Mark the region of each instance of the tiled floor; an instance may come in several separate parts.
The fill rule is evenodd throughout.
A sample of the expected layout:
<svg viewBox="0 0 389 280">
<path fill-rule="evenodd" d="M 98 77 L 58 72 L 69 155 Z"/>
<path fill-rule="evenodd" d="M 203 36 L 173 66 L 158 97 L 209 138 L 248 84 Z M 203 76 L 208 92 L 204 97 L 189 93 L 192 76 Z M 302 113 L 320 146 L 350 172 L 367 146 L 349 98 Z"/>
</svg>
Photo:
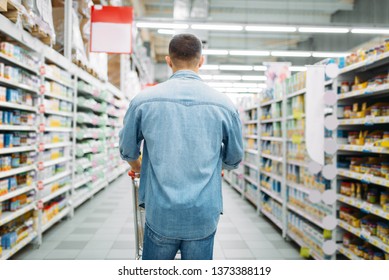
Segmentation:
<svg viewBox="0 0 389 280">
<path fill-rule="evenodd" d="M 43 243 L 38 250 L 29 245 L 12 258 L 14 259 L 133 259 L 135 254 L 134 235 L 134 229 L 132 213 L 130 181 L 126 176 L 122 176 L 106 189 L 99 193 L 94 198 L 78 208 L 73 219 L 69 219 L 58 224 L 43 235 Z M 293 244 L 284 241 L 279 232 L 264 218 L 257 215 L 255 209 L 241 198 L 235 190 L 226 185 L 223 189 L 224 203 L 224 214 L 221 218 L 215 240 L 214 259 L 301 259 L 297 250 Z"/>
</svg>

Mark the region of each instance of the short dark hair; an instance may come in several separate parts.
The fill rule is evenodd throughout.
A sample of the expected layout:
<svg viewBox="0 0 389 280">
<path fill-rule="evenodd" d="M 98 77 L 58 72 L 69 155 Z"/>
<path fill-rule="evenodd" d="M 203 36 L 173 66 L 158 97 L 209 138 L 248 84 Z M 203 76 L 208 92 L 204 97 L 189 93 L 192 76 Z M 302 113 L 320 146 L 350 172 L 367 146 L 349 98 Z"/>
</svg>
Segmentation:
<svg viewBox="0 0 389 280">
<path fill-rule="evenodd" d="M 201 56 L 202 50 L 202 44 L 200 40 L 194 35 L 190 34 L 178 34 L 173 37 L 169 44 L 169 55 L 175 65 L 176 64 L 189 63 L 187 64 L 197 63 Z"/>
</svg>

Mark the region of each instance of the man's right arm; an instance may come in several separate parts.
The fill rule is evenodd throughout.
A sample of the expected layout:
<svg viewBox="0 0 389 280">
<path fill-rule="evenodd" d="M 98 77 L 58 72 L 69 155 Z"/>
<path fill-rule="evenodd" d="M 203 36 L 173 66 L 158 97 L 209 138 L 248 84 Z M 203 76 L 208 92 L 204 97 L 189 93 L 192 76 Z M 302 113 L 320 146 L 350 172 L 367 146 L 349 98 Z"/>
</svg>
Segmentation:
<svg viewBox="0 0 389 280">
<path fill-rule="evenodd" d="M 223 134 L 222 157 L 223 169 L 230 170 L 238 168 L 239 163 L 242 161 L 243 155 L 243 151 L 242 128 L 238 113 L 232 115 L 231 119 L 225 125 L 223 129 Z"/>
</svg>

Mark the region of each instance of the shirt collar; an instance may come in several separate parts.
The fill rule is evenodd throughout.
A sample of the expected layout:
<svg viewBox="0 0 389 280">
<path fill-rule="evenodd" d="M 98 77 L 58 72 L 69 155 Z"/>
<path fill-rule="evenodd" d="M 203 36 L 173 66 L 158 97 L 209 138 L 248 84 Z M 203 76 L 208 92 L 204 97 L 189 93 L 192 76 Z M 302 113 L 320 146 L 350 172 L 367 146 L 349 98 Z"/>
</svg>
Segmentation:
<svg viewBox="0 0 389 280">
<path fill-rule="evenodd" d="M 197 73 L 191 70 L 179 70 L 175 72 L 169 79 L 182 78 L 188 78 L 193 79 L 202 80 Z"/>
</svg>

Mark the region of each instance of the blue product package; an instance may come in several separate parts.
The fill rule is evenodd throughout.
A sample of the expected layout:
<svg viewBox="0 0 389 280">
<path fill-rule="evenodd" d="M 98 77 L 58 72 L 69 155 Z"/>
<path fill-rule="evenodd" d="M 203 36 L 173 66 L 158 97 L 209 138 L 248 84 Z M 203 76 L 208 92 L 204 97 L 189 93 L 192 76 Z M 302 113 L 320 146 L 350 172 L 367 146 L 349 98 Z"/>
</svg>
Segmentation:
<svg viewBox="0 0 389 280">
<path fill-rule="evenodd" d="M 9 177 L 9 181 L 8 184 L 9 182 L 8 190 L 9 192 L 13 191 L 17 188 L 17 184 L 16 177 L 11 177 L 10 179 Z"/>
<path fill-rule="evenodd" d="M 7 147 L 12 147 L 13 139 L 13 134 L 5 134 L 4 137 L 4 146 Z"/>
</svg>

